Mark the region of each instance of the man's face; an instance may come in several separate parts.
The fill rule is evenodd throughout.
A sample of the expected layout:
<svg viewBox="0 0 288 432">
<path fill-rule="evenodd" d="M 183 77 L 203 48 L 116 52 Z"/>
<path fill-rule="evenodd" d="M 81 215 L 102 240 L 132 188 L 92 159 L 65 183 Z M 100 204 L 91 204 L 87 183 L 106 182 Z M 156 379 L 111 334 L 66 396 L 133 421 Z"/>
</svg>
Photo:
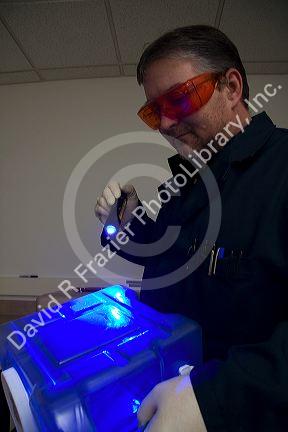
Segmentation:
<svg viewBox="0 0 288 432">
<path fill-rule="evenodd" d="M 162 115 L 159 131 L 163 135 L 182 157 L 186 158 L 190 155 L 194 149 L 198 151 L 206 146 L 209 141 L 214 139 L 215 135 L 228 123 L 231 118 L 231 114 L 224 89 L 221 91 L 215 89 L 211 99 L 199 110 L 191 115 L 179 120 L 170 119 Z M 153 62 L 146 70 L 143 84 L 147 100 L 153 99 L 168 91 L 172 87 L 178 84 L 182 83 L 203 73 L 196 69 L 191 59 L 173 59 L 165 58 Z"/>
</svg>

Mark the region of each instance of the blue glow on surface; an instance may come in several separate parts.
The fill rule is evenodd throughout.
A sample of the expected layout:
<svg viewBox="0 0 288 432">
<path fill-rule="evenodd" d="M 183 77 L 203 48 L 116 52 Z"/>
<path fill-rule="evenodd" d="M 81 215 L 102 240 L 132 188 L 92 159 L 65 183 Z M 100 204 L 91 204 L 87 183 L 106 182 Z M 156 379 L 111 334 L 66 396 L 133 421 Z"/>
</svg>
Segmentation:
<svg viewBox="0 0 288 432">
<path fill-rule="evenodd" d="M 107 234 L 111 235 L 115 234 L 116 230 L 117 231 L 115 226 L 113 225 L 107 225 L 105 228 L 105 229 L 107 233 Z"/>
<path fill-rule="evenodd" d="M 132 337 L 127 337 L 122 340 L 122 342 L 117 345 L 118 347 L 133 340 L 138 338 L 149 332 L 149 330 L 145 330 L 147 331 L 144 331 L 135 335 L 131 336 Z"/>
<path fill-rule="evenodd" d="M 120 320 L 121 318 L 121 314 L 118 308 L 114 307 L 111 308 L 111 313 L 116 320 Z"/>
<path fill-rule="evenodd" d="M 83 311 L 84 314 L 88 309 L 92 307 L 96 307 L 97 305 L 101 304 L 101 297 L 96 293 L 92 293 L 92 295 L 88 295 L 83 297 L 84 298 L 77 299 L 77 301 L 73 301 L 72 306 L 71 304 L 70 309 L 74 312 L 79 312 Z"/>
<path fill-rule="evenodd" d="M 120 302 L 124 304 L 129 306 L 131 305 L 131 301 L 130 300 L 126 295 L 126 289 L 125 289 L 120 285 L 114 285 L 110 287 L 105 289 L 105 294 L 109 295 L 111 297 L 116 299 Z"/>
<path fill-rule="evenodd" d="M 133 399 L 132 404 L 132 413 L 135 414 L 136 414 L 139 408 L 141 403 L 140 402 L 138 399 Z"/>
<path fill-rule="evenodd" d="M 114 358 L 113 358 L 108 350 L 103 350 L 102 353 L 106 356 L 112 361 L 115 362 Z"/>
<path fill-rule="evenodd" d="M 128 310 L 124 310 L 120 305 L 119 307 L 112 303 L 112 300 L 111 303 L 105 303 L 98 305 L 94 308 L 90 309 L 87 313 L 85 313 L 76 319 L 82 321 L 95 325 L 99 328 L 106 329 L 118 329 L 122 327 L 126 327 L 132 324 L 133 318 L 133 314 Z M 105 333 L 102 334 L 105 336 Z"/>
<path fill-rule="evenodd" d="M 123 303 L 125 303 L 125 299 L 122 292 L 118 291 L 115 293 L 115 298 L 118 298 L 116 299 Z"/>
<path fill-rule="evenodd" d="M 200 344 L 200 329 L 185 318 L 172 315 L 164 315 L 139 302 L 134 291 L 123 285 L 114 285 L 102 290 L 65 303 L 57 316 L 42 327 L 37 327 L 38 333 L 32 338 L 28 338 L 24 347 L 18 352 L 7 339 L 7 335 L 16 330 L 21 331 L 25 325 L 30 323 L 32 317 L 37 320 L 37 313 L 0 327 L 0 356 L 1 366 L 16 368 L 25 386 L 40 430 L 71 432 L 95 432 L 95 430 L 103 432 L 136 432 L 137 428 L 137 413 L 143 400 L 156 384 L 177 374 L 178 364 L 199 364 L 201 351 Z"/>
<path fill-rule="evenodd" d="M 107 313 L 108 311 L 107 318 L 107 326 L 110 327 L 114 328 L 123 327 L 129 324 L 130 322 L 130 317 L 123 313 L 120 309 L 115 306 L 113 306 L 109 305 L 108 308 Z"/>
</svg>

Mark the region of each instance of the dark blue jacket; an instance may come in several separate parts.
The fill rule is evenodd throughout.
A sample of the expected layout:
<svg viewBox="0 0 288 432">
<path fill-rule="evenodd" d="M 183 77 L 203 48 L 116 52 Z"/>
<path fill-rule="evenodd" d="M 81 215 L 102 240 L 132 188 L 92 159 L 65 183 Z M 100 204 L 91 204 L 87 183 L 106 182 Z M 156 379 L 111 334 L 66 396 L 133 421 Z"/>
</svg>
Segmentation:
<svg viewBox="0 0 288 432">
<path fill-rule="evenodd" d="M 123 248 L 119 254 L 132 261 L 145 265 L 141 295 L 142 301 L 162 311 L 181 313 L 199 322 L 203 330 L 204 350 L 204 365 L 191 371 L 191 379 L 208 432 L 261 432 L 288 431 L 288 252 L 287 248 L 288 198 L 288 130 L 276 127 L 264 111 L 253 117 L 251 123 L 241 132 L 232 138 L 211 160 L 208 164 L 215 177 L 220 191 L 222 210 L 220 230 L 215 242 L 215 251 L 221 251 L 214 273 L 208 270 L 211 263 L 211 253 L 192 274 L 187 262 L 200 245 L 205 235 L 209 218 L 209 204 L 207 192 L 199 175 L 193 176 L 184 188 L 160 209 L 156 222 L 146 217 L 146 226 L 133 219 L 130 229 L 134 232 L 133 241 L 145 244 L 152 243 L 161 238 L 169 225 L 182 227 L 177 239 L 169 249 L 155 257 L 136 257 Z M 150 278 L 166 274 L 182 265 L 187 272 L 180 281 L 152 291 Z M 168 160 L 173 176 L 184 170 L 179 168 L 180 163 L 191 170 L 191 164 L 176 155 Z"/>
</svg>

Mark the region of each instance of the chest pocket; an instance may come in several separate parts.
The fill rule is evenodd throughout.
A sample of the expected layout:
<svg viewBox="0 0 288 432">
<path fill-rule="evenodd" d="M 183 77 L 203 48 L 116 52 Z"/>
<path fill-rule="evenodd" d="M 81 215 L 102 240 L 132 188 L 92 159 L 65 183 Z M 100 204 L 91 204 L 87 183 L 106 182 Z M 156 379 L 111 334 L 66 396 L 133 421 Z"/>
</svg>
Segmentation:
<svg viewBox="0 0 288 432">
<path fill-rule="evenodd" d="M 228 256 L 230 257 L 225 257 L 217 260 L 216 264 L 214 265 L 213 270 L 211 277 L 214 277 L 218 279 L 229 280 L 242 280 L 251 278 L 255 275 L 256 271 L 256 264 L 255 259 L 241 256 Z"/>
</svg>

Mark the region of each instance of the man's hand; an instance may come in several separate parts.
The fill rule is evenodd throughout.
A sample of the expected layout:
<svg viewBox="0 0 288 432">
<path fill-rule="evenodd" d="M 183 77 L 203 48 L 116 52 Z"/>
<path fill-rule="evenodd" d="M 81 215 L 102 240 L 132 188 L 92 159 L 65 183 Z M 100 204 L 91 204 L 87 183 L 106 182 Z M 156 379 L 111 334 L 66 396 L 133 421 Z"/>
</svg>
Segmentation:
<svg viewBox="0 0 288 432">
<path fill-rule="evenodd" d="M 191 383 L 189 375 L 187 376 L 180 376 L 163 382 L 157 385 L 146 397 L 143 401 L 138 411 L 138 420 L 140 426 L 144 425 L 149 422 L 144 432 L 207 432 Z"/>
<path fill-rule="evenodd" d="M 127 201 L 124 213 L 122 219 L 122 225 L 126 224 L 128 221 L 134 217 L 132 213 L 137 206 L 138 202 L 138 196 L 136 190 L 132 184 L 126 184 L 122 186 L 117 182 L 111 181 L 105 188 L 101 196 L 97 198 L 97 200 L 94 209 L 95 214 L 102 224 L 105 224 L 110 212 L 112 206 L 115 202 L 120 196 L 122 191 L 126 193 L 127 197 Z"/>
</svg>

